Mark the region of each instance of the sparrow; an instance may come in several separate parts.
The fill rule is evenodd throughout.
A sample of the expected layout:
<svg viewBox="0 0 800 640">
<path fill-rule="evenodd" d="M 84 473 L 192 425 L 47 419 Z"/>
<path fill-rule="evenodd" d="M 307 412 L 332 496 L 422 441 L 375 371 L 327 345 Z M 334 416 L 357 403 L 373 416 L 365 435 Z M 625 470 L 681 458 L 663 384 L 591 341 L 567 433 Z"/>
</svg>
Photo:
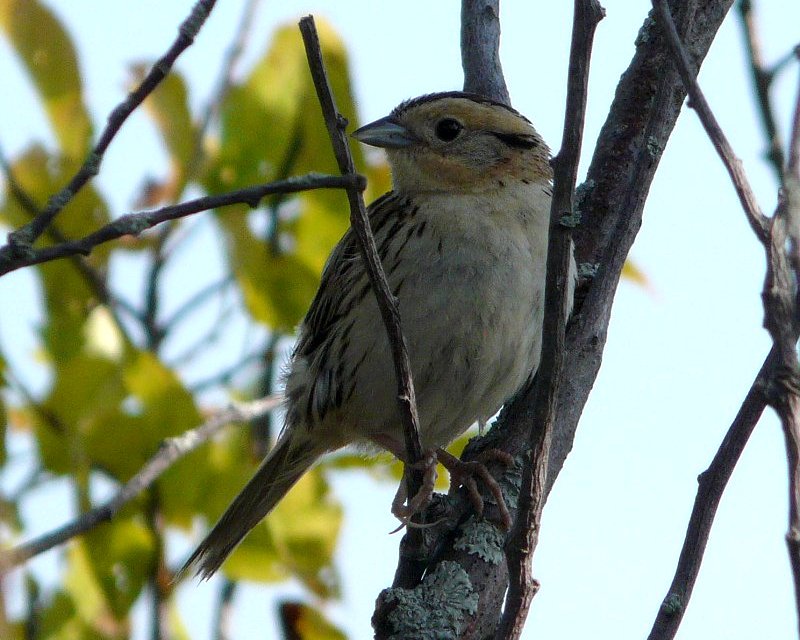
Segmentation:
<svg viewBox="0 0 800 640">
<path fill-rule="evenodd" d="M 390 114 L 353 132 L 359 142 L 385 149 L 392 174 L 392 190 L 369 205 L 368 216 L 389 285 L 396 296 L 409 353 L 419 413 L 419 433 L 423 450 L 435 453 L 477 422 L 484 423 L 534 375 L 540 361 L 552 179 L 549 149 L 530 121 L 512 108 L 479 95 L 462 92 L 442 92 L 401 102 Z M 187 561 L 203 579 L 211 576 L 244 537 L 323 454 L 353 444 L 386 450 L 402 460 L 406 457 L 403 430 L 396 397 L 396 380 L 388 339 L 353 230 L 349 229 L 332 251 L 323 272 L 320 286 L 302 323 L 285 379 L 285 425 L 276 443 L 254 475 Z"/>
</svg>

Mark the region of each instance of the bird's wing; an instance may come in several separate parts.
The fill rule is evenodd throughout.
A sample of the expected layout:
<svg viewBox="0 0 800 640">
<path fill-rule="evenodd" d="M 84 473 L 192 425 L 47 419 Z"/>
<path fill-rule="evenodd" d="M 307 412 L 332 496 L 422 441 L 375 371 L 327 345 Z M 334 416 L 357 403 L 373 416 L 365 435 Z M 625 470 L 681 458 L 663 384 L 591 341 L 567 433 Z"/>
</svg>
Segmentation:
<svg viewBox="0 0 800 640">
<path fill-rule="evenodd" d="M 301 325 L 299 338 L 295 348 L 294 356 L 309 357 L 322 345 L 328 341 L 337 326 L 344 325 L 341 321 L 364 297 L 369 291 L 369 283 L 358 244 L 358 240 L 352 228 L 349 228 L 332 252 L 323 271 L 320 286 Z M 394 218 L 398 218 L 405 200 L 394 192 L 388 192 L 371 204 L 368 209 L 370 223 L 380 251 L 381 245 L 380 239 L 387 237 L 388 223 Z"/>
</svg>

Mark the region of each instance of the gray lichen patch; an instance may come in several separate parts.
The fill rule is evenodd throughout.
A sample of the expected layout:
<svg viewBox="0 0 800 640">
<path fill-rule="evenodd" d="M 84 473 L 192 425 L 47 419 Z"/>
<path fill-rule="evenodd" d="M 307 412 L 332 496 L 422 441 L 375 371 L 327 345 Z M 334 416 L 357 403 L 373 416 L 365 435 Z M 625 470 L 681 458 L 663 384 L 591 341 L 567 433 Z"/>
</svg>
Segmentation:
<svg viewBox="0 0 800 640">
<path fill-rule="evenodd" d="M 470 554 L 476 555 L 486 562 L 498 566 L 504 559 L 503 547 L 504 543 L 504 534 L 494 525 L 486 521 L 471 517 L 462 528 L 462 536 L 454 543 L 454 549 L 463 550 Z"/>
<path fill-rule="evenodd" d="M 435 571 L 424 578 L 421 584 L 413 589 L 390 589 L 386 596 L 387 602 L 396 602 L 398 606 L 387 616 L 394 632 L 389 640 L 454 640 L 460 636 L 464 630 L 466 622 L 466 616 L 477 611 L 479 594 L 473 591 L 468 575 L 458 563 L 444 560 L 436 567 Z"/>
</svg>

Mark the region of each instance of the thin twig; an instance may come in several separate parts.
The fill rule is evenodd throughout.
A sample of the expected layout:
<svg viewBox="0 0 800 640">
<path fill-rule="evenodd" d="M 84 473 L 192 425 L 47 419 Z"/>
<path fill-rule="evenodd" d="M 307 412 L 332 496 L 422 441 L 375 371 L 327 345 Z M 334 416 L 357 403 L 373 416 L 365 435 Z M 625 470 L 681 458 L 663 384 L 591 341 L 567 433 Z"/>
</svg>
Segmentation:
<svg viewBox="0 0 800 640">
<path fill-rule="evenodd" d="M 145 332 L 146 348 L 154 353 L 158 352 L 160 345 L 166 334 L 166 330 L 159 326 L 158 317 L 160 302 L 159 294 L 160 277 L 163 270 L 166 265 L 169 255 L 166 251 L 166 245 L 171 234 L 176 229 L 176 223 L 172 221 L 159 229 L 156 241 L 151 251 L 152 259 L 148 274 L 145 280 L 146 284 L 145 288 L 143 320 L 142 324 Z"/>
<path fill-rule="evenodd" d="M 710 465 L 698 478 L 698 488 L 679 559 L 671 585 L 660 607 L 647 640 L 671 640 L 676 634 L 692 594 L 693 588 L 700 571 L 702 560 L 719 503 L 735 467 L 766 405 L 764 389 L 777 361 L 777 355 L 774 349 L 765 360 Z"/>
<path fill-rule="evenodd" d="M 531 602 L 538 589 L 538 584 L 532 577 L 531 562 L 538 540 L 542 512 L 546 498 L 546 483 L 556 404 L 563 363 L 567 314 L 572 301 L 568 299 L 570 266 L 572 262 L 572 244 L 570 228 L 575 225 L 573 199 L 581 148 L 588 88 L 589 67 L 594 33 L 605 12 L 597 0 L 575 0 L 566 107 L 561 149 L 553 160 L 554 174 L 554 192 L 551 206 L 541 362 L 538 369 L 530 437 L 531 454 L 524 467 L 517 517 L 506 547 L 509 572 L 509 589 L 504 612 L 495 636 L 496 640 L 517 639 L 521 635 Z"/>
<path fill-rule="evenodd" d="M 246 204 L 255 208 L 263 197 L 277 193 L 293 193 L 306 190 L 336 188 L 362 190 L 365 185 L 364 178 L 357 174 L 330 176 L 318 174 L 307 175 L 242 189 L 224 194 L 204 197 L 151 211 L 124 215 L 83 238 L 40 249 L 29 249 L 24 253 L 12 257 L 0 255 L 0 275 L 28 266 L 79 254 L 88 255 L 97 245 L 128 235 L 137 235 L 143 231 L 165 221 L 178 219 L 198 212 L 235 204 Z"/>
<path fill-rule="evenodd" d="M 421 459 L 422 451 L 420 442 L 416 402 L 407 347 L 402 331 L 400 317 L 396 299 L 389 286 L 377 250 L 361 192 L 356 187 L 346 189 L 351 211 L 351 224 L 359 239 L 359 245 L 386 329 L 391 347 L 398 387 L 398 402 L 403 425 L 408 463 L 413 463 Z M 303 38 L 309 66 L 337 161 L 343 176 L 355 176 L 355 168 L 345 132 L 347 121 L 338 111 L 327 78 L 313 17 L 308 16 L 301 19 L 299 25 Z M 417 494 L 415 489 L 409 496 Z"/>
<path fill-rule="evenodd" d="M 198 0 L 192 9 L 190 14 L 179 27 L 179 34 L 167 52 L 155 63 L 139 86 L 126 97 L 109 115 L 107 124 L 98 141 L 81 167 L 66 186 L 50 199 L 44 210 L 29 223 L 8 235 L 8 244 L 0 248 L 0 264 L 11 262 L 21 255 L 26 256 L 30 253 L 33 244 L 61 211 L 90 179 L 97 175 L 105 153 L 109 145 L 129 116 L 159 84 L 170 71 L 177 57 L 190 46 L 216 3 L 216 0 Z"/>
<path fill-rule="evenodd" d="M 800 181 L 797 158 L 800 134 L 800 95 L 796 104 L 789 158 L 790 169 L 783 172 L 781 192 L 777 209 L 771 220 L 766 219 L 758 208 L 743 171 L 714 118 L 694 77 L 688 57 L 675 28 L 665 0 L 652 0 L 681 77 L 704 127 L 730 174 L 751 227 L 765 249 L 767 260 L 767 273 L 762 294 L 765 315 L 764 324 L 773 340 L 773 352 L 776 362 L 767 380 L 766 399 L 780 417 L 785 437 L 787 458 L 789 465 L 789 531 L 786 537 L 794 580 L 796 613 L 800 625 L 800 368 L 796 348 L 800 327 L 800 315 L 798 311 L 798 280 L 800 276 Z M 664 624 L 668 631 L 650 638 L 673 638 L 691 590 L 681 600 L 664 601 L 661 613 L 673 614 L 673 620 Z"/>
<path fill-rule="evenodd" d="M 756 94 L 758 109 L 768 146 L 767 157 L 778 179 L 782 178 L 784 163 L 784 152 L 778 131 L 773 107 L 769 92 L 774 78 L 774 70 L 767 68 L 764 62 L 761 43 L 751 0 L 740 0 L 738 6 L 740 19 L 748 55 L 749 66 L 754 89 Z"/>
<path fill-rule="evenodd" d="M 184 320 L 188 316 L 196 311 L 208 301 L 212 297 L 222 292 L 235 282 L 233 275 L 230 274 L 218 280 L 210 283 L 195 293 L 178 308 L 168 319 L 163 322 L 163 326 L 165 330 L 170 329 Z"/>
<path fill-rule="evenodd" d="M 690 104 L 695 110 L 707 134 L 728 172 L 732 181 L 751 228 L 762 243 L 767 239 L 768 222 L 757 202 L 743 169 L 741 161 L 736 155 L 711 110 L 696 80 L 696 72 L 675 26 L 666 0 L 652 0 L 665 38 L 670 48 L 676 65 L 690 99 Z"/>
<path fill-rule="evenodd" d="M 84 279 L 98 300 L 109 307 L 116 325 L 122 334 L 126 334 L 125 327 L 117 315 L 117 309 L 124 311 L 132 318 L 136 320 L 140 319 L 139 312 L 124 300 L 115 296 L 108 288 L 105 278 L 81 256 L 72 257 L 72 262 L 76 269 Z M 34 199 L 18 182 L 14 170 L 0 145 L 0 167 L 5 177 L 9 192 L 21 207 L 31 218 L 35 218 L 42 210 Z M 47 228 L 47 235 L 56 243 L 67 242 L 67 239 L 53 223 Z"/>
<path fill-rule="evenodd" d="M 245 368 L 262 360 L 264 355 L 261 351 L 249 354 L 239 359 L 235 364 L 224 369 L 206 378 L 189 385 L 189 391 L 195 395 L 215 386 L 229 384 L 233 377 L 244 370 Z"/>
<path fill-rule="evenodd" d="M 248 403 L 235 405 L 214 415 L 201 425 L 180 435 L 166 439 L 159 449 L 133 478 L 128 481 L 115 496 L 105 503 L 88 511 L 66 525 L 0 554 L 0 575 L 36 556 L 94 528 L 101 523 L 109 521 L 119 512 L 121 508 L 148 488 L 179 459 L 198 448 L 228 424 L 249 421 L 273 410 L 280 405 L 282 397 L 272 396 Z"/>
</svg>

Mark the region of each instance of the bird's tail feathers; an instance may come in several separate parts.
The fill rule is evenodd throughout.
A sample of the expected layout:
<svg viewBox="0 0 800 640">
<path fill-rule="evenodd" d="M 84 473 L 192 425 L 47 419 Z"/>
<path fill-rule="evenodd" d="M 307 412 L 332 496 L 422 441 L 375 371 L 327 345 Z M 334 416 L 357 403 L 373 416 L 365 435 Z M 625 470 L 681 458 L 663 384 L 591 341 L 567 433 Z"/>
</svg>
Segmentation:
<svg viewBox="0 0 800 640">
<path fill-rule="evenodd" d="M 310 439 L 297 438 L 298 432 L 284 432 L 270 453 L 244 488 L 238 495 L 181 569 L 179 576 L 196 564 L 196 575 L 206 580 L 217 571 L 227 557 L 251 529 L 263 519 L 322 454 Z"/>
</svg>

